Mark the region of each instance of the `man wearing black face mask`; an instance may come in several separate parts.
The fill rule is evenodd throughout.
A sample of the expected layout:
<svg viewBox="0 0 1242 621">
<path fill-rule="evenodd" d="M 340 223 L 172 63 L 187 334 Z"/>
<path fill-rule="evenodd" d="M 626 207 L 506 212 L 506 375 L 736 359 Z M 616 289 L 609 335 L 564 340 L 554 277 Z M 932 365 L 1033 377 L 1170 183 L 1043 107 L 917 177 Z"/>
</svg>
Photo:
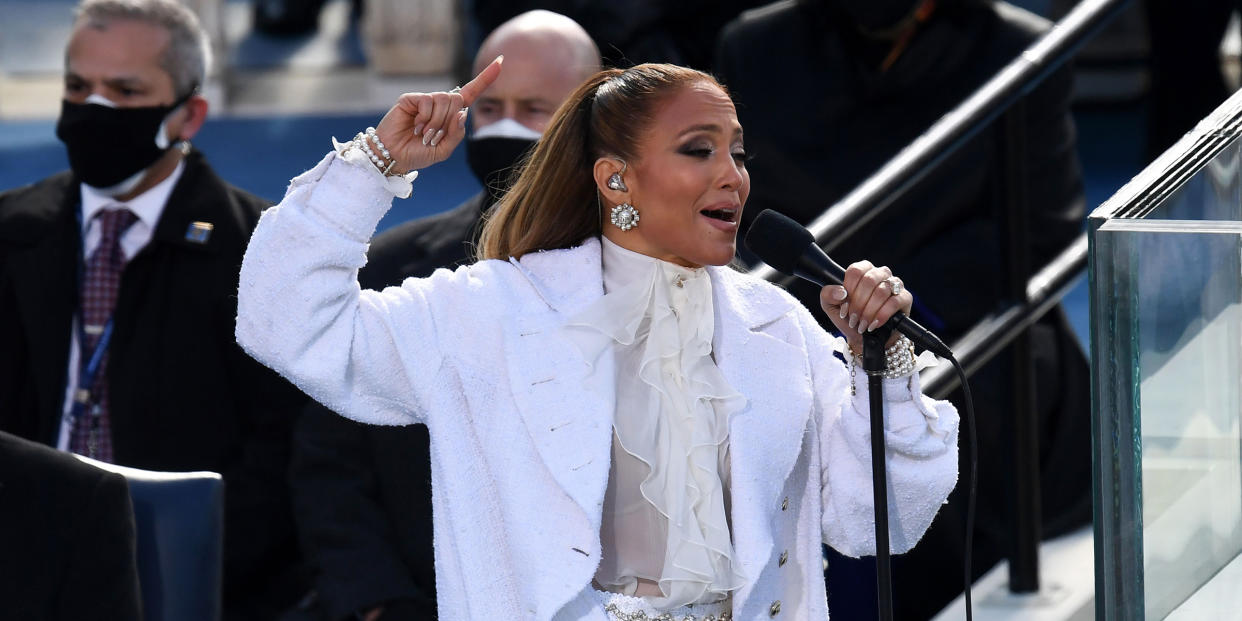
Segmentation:
<svg viewBox="0 0 1242 621">
<path fill-rule="evenodd" d="M 315 597 L 307 598 L 309 618 L 336 621 L 343 618 L 392 621 L 436 619 L 428 436 L 425 426 L 383 427 L 361 425 L 312 403 L 296 426 L 291 480 L 297 525 L 305 552 L 318 572 Z M 504 22 L 486 38 L 476 56 L 475 73 L 503 54 L 505 71 L 471 105 L 469 123 L 473 129 L 466 142 L 467 162 L 485 190 L 448 212 L 394 227 L 375 238 L 358 278 L 362 287 L 376 289 L 400 284 L 405 278 L 427 276 L 437 269 L 472 262 L 481 217 L 504 194 L 513 168 L 537 140 L 557 108 L 584 79 L 600 69 L 599 51 L 580 25 L 561 15 L 536 9 Z"/>
<path fill-rule="evenodd" d="M 64 98 L 56 134 L 65 143 L 71 170 L 0 195 L 0 429 L 46 444 L 119 464 L 160 471 L 208 470 L 222 473 L 226 482 L 224 597 L 226 619 L 268 619 L 302 590 L 285 477 L 291 421 L 306 400 L 296 389 L 245 355 L 233 340 L 238 264 L 265 201 L 222 182 L 188 141 L 202 128 L 209 104 L 198 93 L 210 61 L 206 36 L 194 15 L 174 0 L 85 0 L 80 6 L 65 56 Z"/>
<path fill-rule="evenodd" d="M 726 28 L 720 40 L 716 69 L 738 102 L 738 117 L 746 131 L 752 189 L 744 218 L 770 207 L 807 223 L 855 187 L 1013 59 L 1047 29 L 1046 21 L 1002 2 L 987 0 L 785 0 L 745 14 Z M 919 301 L 913 317 L 951 342 L 1002 302 L 1009 285 L 996 206 L 1001 201 L 1001 124 L 995 122 L 959 149 L 897 202 L 887 214 L 870 222 L 832 253 L 844 263 L 864 254 L 893 267 Z M 1043 535 L 1056 536 L 1090 523 L 1091 486 L 1088 372 L 1084 353 L 1059 308 L 1031 327 L 1041 467 Z M 1069 106 L 1072 74 L 1063 67 L 1025 98 L 1027 193 L 1031 268 L 1041 267 L 1080 234 L 1084 215 L 1082 185 Z M 978 577 L 1008 552 L 1010 414 L 1013 390 L 1007 350 L 972 376 L 979 441 L 978 513 L 973 570 Z M 922 540 L 911 552 L 892 558 L 897 619 L 928 619 L 960 592 L 966 495 L 960 484 Z M 829 560 L 829 606 L 834 618 L 876 618 L 874 565 L 837 557 Z M 965 278 L 991 284 L 980 287 L 953 286 Z M 796 97 L 780 86 L 796 84 Z M 949 397 L 961 406 L 961 392 Z"/>
</svg>

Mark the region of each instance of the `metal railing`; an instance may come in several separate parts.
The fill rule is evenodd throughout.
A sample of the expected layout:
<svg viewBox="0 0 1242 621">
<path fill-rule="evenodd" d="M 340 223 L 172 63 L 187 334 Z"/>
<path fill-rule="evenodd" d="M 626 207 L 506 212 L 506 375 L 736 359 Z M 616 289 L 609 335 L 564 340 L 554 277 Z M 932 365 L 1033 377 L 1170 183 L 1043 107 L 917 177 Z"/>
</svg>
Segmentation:
<svg viewBox="0 0 1242 621">
<path fill-rule="evenodd" d="M 958 360 L 970 374 L 1012 344 L 1015 367 L 1014 463 L 1015 519 L 1011 526 L 1014 544 L 1009 566 L 1009 585 L 1012 592 L 1031 592 L 1039 590 L 1038 549 L 1040 538 L 1038 434 L 1029 432 L 1036 424 L 1032 393 L 1031 352 L 1024 335 L 1026 329 L 1056 304 L 1086 267 L 1087 243 L 1083 235 L 1028 281 L 1021 277 L 1029 272 L 1029 253 L 1025 229 L 1025 201 L 1026 171 L 1019 157 L 1022 141 L 1021 107 L 1005 121 L 1003 158 L 1006 203 L 1000 211 L 1006 221 L 1007 265 L 1012 283 L 1009 306 L 984 318 L 952 346 Z M 940 166 L 947 157 L 1017 103 L 1070 58 L 1127 6 L 1129 0 L 1083 0 L 1049 31 L 951 111 L 808 226 L 818 243 L 829 253 L 871 221 L 884 214 L 917 183 Z M 942 365 L 924 375 L 924 390 L 941 398 L 958 386 L 950 365 Z M 751 273 L 785 285 L 792 280 L 763 264 Z"/>
</svg>

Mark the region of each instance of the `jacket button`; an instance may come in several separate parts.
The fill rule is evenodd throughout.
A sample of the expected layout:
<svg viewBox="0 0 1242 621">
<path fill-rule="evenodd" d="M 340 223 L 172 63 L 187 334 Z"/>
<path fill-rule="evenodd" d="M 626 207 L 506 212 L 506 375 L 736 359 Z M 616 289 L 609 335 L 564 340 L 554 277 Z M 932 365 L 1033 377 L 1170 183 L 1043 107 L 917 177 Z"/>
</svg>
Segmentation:
<svg viewBox="0 0 1242 621">
<path fill-rule="evenodd" d="M 776 617 L 780 612 L 781 608 L 781 604 L 780 600 L 775 600 L 771 605 L 769 611 L 770 617 Z"/>
<path fill-rule="evenodd" d="M 788 557 L 788 551 L 786 550 L 781 553 L 778 560 L 778 566 L 783 567 L 787 563 Z"/>
<path fill-rule="evenodd" d="M 782 500 L 781 510 L 784 511 L 788 509 L 789 499 L 787 496 Z"/>
</svg>

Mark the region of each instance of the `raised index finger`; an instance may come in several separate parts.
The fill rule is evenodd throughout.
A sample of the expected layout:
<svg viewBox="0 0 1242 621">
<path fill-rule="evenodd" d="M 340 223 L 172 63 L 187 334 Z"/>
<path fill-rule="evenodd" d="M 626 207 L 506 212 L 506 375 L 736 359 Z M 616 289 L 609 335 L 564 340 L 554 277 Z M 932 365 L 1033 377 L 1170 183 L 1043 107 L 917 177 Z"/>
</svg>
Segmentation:
<svg viewBox="0 0 1242 621">
<path fill-rule="evenodd" d="M 500 55 L 494 60 L 474 78 L 469 82 L 462 86 L 459 92 L 463 99 L 464 106 L 470 106 L 476 98 L 492 84 L 499 75 L 503 61 L 503 55 Z"/>
</svg>

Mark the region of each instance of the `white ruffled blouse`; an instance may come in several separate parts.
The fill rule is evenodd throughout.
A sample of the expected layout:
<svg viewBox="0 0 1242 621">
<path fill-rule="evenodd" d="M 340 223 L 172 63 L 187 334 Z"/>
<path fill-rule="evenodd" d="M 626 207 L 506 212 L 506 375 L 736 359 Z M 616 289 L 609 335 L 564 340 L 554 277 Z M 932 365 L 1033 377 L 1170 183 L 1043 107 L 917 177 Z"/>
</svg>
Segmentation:
<svg viewBox="0 0 1242 621">
<path fill-rule="evenodd" d="M 621 248 L 605 238 L 601 241 L 605 296 L 566 323 L 566 332 L 591 362 L 611 347 L 616 361 L 616 405 L 613 427 L 612 462 L 604 504 L 601 531 L 602 555 L 594 581 L 605 590 L 634 596 L 641 579 L 657 583 L 663 596 L 648 596 L 652 606 L 665 610 L 689 604 L 721 601 L 746 582 L 735 562 L 729 519 L 729 414 L 745 407 L 745 398 L 728 385 L 712 357 L 714 318 L 710 277 L 704 268 L 690 269 Z"/>
</svg>

